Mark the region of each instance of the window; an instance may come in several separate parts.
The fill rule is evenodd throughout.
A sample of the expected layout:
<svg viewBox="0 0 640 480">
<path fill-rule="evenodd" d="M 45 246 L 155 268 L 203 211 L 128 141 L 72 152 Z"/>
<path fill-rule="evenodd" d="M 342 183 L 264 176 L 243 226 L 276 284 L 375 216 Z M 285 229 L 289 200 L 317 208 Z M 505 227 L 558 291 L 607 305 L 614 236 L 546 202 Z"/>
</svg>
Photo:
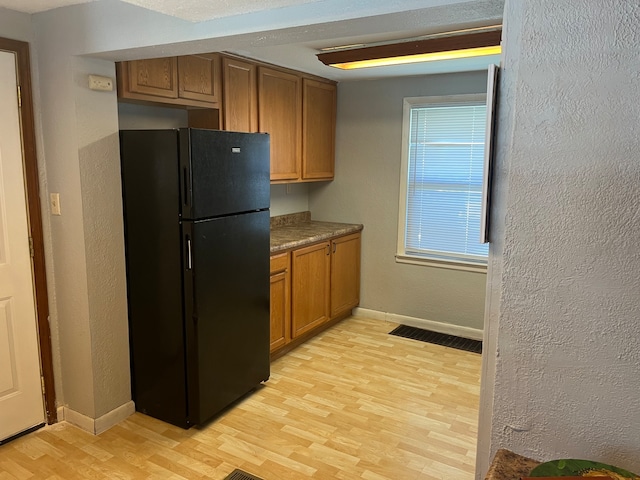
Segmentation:
<svg viewBox="0 0 640 480">
<path fill-rule="evenodd" d="M 461 95 L 446 97 L 406 98 L 404 104 L 403 144 L 399 231 L 397 261 L 407 261 L 411 263 L 435 263 L 439 265 L 484 270 L 488 253 L 488 245 L 480 243 L 480 226 L 486 121 L 485 95 Z"/>
</svg>

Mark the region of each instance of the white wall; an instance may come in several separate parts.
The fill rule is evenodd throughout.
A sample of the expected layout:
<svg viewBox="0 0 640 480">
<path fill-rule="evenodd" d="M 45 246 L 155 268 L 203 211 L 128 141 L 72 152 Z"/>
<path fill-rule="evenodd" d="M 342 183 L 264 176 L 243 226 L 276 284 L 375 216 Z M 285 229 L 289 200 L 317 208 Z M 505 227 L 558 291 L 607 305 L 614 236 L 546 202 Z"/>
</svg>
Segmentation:
<svg viewBox="0 0 640 480">
<path fill-rule="evenodd" d="M 457 94 L 482 93 L 486 92 L 486 72 L 467 72 L 453 74 L 338 83 L 338 98 L 335 181 L 326 184 L 310 185 L 310 209 L 314 219 L 364 224 L 362 244 L 361 307 L 368 309 L 413 317 L 475 329 L 481 332 L 483 325 L 486 274 L 447 269 L 396 263 L 398 213 L 400 178 L 403 97 Z"/>
<path fill-rule="evenodd" d="M 27 42 L 32 41 L 33 32 L 31 22 L 31 16 L 27 14 L 13 11 L 8 9 L 0 8 L 0 37 Z"/>
<path fill-rule="evenodd" d="M 270 191 L 271 195 L 270 216 L 275 216 L 299 212 L 309 211 L 309 186 L 305 183 L 300 184 L 278 185 L 272 185 Z"/>
<path fill-rule="evenodd" d="M 163 129 L 182 128 L 188 126 L 188 117 L 186 109 L 170 108 L 120 102 L 118 104 L 118 127 L 123 130 L 144 129 Z"/>
<path fill-rule="evenodd" d="M 535 2 L 508 1 L 505 16 L 505 55 L 500 97 L 498 194 L 493 212 L 499 242 L 492 244 L 487 323 L 496 340 L 485 348 L 477 478 L 481 479 L 495 450 L 502 447 L 542 460 L 567 457 L 594 459 L 640 473 L 640 348 L 640 214 L 640 164 L 638 47 L 640 43 L 639 2 L 608 0 L 602 2 L 542 0 Z"/>
</svg>

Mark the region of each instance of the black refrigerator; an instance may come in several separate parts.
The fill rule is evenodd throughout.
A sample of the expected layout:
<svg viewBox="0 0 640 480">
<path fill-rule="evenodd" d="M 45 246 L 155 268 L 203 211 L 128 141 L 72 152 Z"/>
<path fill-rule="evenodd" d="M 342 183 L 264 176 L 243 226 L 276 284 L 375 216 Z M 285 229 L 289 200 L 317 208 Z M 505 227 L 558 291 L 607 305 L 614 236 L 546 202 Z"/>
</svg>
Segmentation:
<svg viewBox="0 0 640 480">
<path fill-rule="evenodd" d="M 205 422 L 269 378 L 269 230 L 270 224 L 269 135 L 186 128 L 173 130 L 133 130 L 120 132 L 132 388 L 136 410 L 183 428 Z"/>
</svg>

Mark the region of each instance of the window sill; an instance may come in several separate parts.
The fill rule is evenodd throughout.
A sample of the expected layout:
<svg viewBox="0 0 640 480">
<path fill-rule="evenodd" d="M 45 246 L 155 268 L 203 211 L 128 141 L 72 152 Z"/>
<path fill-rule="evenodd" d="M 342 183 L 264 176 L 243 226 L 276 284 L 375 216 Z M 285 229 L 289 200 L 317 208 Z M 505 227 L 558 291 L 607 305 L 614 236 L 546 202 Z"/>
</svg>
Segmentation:
<svg viewBox="0 0 640 480">
<path fill-rule="evenodd" d="M 487 269 L 486 265 L 469 262 L 459 261 L 449 261 L 430 258 L 403 255 L 397 254 L 395 258 L 397 263 L 401 263 L 426 266 L 440 268 L 473 272 L 478 273 L 486 273 Z"/>
</svg>

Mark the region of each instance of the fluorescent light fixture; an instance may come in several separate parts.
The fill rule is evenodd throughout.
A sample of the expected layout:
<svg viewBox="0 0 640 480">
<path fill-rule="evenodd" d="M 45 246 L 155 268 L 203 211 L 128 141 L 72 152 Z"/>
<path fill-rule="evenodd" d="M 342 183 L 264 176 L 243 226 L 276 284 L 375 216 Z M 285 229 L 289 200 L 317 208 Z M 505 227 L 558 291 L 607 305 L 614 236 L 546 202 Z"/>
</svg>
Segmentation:
<svg viewBox="0 0 640 480">
<path fill-rule="evenodd" d="M 448 32 L 418 39 L 394 43 L 326 51 L 317 55 L 318 59 L 326 65 L 346 70 L 371 67 L 395 65 L 440 60 L 457 59 L 500 54 L 501 26 L 494 26 L 483 29 L 473 29 L 468 31 Z"/>
<path fill-rule="evenodd" d="M 501 54 L 501 46 L 494 46 L 492 47 L 482 47 L 470 49 L 429 53 L 378 59 L 366 60 L 332 64 L 330 66 L 346 70 L 372 67 L 398 65 L 431 61 L 456 59 L 492 55 Z"/>
</svg>

